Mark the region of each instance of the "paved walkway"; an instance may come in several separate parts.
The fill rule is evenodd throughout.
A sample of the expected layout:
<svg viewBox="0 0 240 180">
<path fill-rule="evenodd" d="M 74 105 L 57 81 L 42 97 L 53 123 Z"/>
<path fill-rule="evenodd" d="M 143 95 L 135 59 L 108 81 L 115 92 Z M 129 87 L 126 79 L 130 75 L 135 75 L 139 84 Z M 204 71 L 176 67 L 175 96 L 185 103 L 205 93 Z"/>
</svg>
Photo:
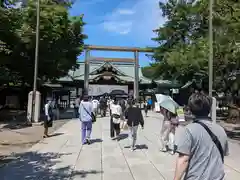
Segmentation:
<svg viewBox="0 0 240 180">
<path fill-rule="evenodd" d="M 95 180 L 145 180 L 169 180 L 173 179 L 174 170 L 176 157 L 169 154 L 159 152 L 158 134 L 159 120 L 150 113 L 150 117 L 146 118 L 146 125 L 144 130 L 139 129 L 138 148 L 134 153 L 124 146 L 128 146 L 128 141 L 126 132 L 122 133 L 122 140 L 118 142 L 112 141 L 109 137 L 109 122 L 108 118 L 100 118 L 94 125 L 94 130 L 92 136 L 94 143 L 91 145 L 86 145 L 82 146 L 80 142 L 80 124 L 78 120 L 71 120 L 61 128 L 57 130 L 55 136 L 44 140 L 34 146 L 27 152 L 22 154 L 18 154 L 19 159 L 0 169 L 0 174 L 1 180 L 76 180 L 80 179 Z M 226 180 L 240 180 L 240 159 L 239 155 L 240 149 L 240 145 L 235 142 L 230 142 L 231 155 L 226 158 Z"/>
</svg>

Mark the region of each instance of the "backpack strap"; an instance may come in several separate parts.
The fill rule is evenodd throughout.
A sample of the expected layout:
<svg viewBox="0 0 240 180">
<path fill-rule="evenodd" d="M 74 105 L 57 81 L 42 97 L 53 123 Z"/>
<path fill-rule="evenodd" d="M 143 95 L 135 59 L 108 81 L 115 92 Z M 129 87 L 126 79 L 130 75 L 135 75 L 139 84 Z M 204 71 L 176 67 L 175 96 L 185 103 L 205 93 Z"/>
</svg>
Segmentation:
<svg viewBox="0 0 240 180">
<path fill-rule="evenodd" d="M 202 122 L 198 121 L 194 121 L 194 123 L 196 123 L 202 126 L 207 132 L 218 149 L 221 156 L 222 162 L 224 162 L 224 154 L 222 146 L 217 136 L 209 129 L 207 125 Z"/>
</svg>

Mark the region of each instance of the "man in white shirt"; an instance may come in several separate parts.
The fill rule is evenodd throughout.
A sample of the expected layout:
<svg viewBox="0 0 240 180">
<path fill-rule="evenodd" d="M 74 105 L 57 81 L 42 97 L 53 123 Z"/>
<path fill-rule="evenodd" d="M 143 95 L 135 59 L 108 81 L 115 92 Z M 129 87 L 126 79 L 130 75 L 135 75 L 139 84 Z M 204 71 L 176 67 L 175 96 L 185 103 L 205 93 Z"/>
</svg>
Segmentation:
<svg viewBox="0 0 240 180">
<path fill-rule="evenodd" d="M 97 99 L 93 99 L 95 100 L 92 100 L 93 108 L 93 112 L 96 116 L 97 114 L 99 105 L 99 101 Z"/>
<path fill-rule="evenodd" d="M 78 95 L 75 100 L 74 104 L 74 108 L 75 118 L 79 118 L 79 113 L 78 112 L 81 100 L 80 101 L 80 96 Z"/>
<path fill-rule="evenodd" d="M 108 108 L 109 106 L 110 117 L 111 115 L 111 111 L 112 105 L 114 102 L 114 100 L 110 99 L 109 101 Z"/>
<path fill-rule="evenodd" d="M 88 96 L 86 95 L 84 95 L 79 107 L 79 118 L 82 124 L 82 144 L 90 144 L 90 137 L 92 130 L 92 124 L 93 118 L 92 120 L 92 115 L 91 115 L 93 111 L 93 104 L 88 100 Z"/>
<path fill-rule="evenodd" d="M 48 132 L 48 128 L 51 127 L 52 127 L 53 123 L 53 112 L 52 103 L 51 105 L 52 101 L 51 99 L 47 99 L 47 101 L 44 107 L 45 116 L 44 123 L 44 134 L 43 136 L 44 138 L 49 137 Z"/>
</svg>

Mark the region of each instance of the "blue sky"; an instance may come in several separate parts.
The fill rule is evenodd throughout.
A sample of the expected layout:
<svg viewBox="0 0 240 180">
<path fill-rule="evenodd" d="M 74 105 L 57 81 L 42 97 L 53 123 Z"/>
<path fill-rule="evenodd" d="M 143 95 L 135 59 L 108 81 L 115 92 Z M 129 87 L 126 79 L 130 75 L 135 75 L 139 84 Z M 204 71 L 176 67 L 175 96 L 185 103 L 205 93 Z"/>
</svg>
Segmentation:
<svg viewBox="0 0 240 180">
<path fill-rule="evenodd" d="M 161 12 L 158 6 L 159 0 L 76 0 L 74 4 L 70 10 L 70 15 L 76 16 L 84 13 L 84 21 L 87 23 L 84 28 L 84 33 L 89 36 L 85 42 L 86 44 L 95 45 L 118 46 L 143 47 L 152 46 L 156 46 L 155 42 L 150 39 L 156 35 L 151 31 L 164 23 L 164 19 L 161 15 Z M 99 51 L 93 51 L 90 56 L 103 57 L 132 58 L 134 53 L 119 52 Z M 150 61 L 145 55 L 145 53 L 140 53 L 140 65 L 144 66 L 148 65 Z M 85 59 L 81 55 L 80 60 Z"/>
</svg>

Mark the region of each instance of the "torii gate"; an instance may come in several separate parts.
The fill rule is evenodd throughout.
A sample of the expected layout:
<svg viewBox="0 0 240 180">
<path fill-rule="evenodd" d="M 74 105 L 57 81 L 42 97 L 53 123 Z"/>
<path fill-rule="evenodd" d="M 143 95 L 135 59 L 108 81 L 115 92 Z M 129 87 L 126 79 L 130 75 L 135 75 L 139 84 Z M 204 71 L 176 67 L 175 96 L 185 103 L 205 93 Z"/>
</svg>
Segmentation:
<svg viewBox="0 0 240 180">
<path fill-rule="evenodd" d="M 99 46 L 89 45 L 85 45 L 84 50 L 85 48 L 85 63 L 84 82 L 84 92 L 88 93 L 89 85 L 89 66 L 91 61 L 94 60 L 100 60 L 116 62 L 130 62 L 134 63 L 134 67 L 135 71 L 134 76 L 134 98 L 138 100 L 139 96 L 139 52 L 144 52 L 149 53 L 153 52 L 153 49 L 147 48 L 128 47 L 110 46 Z M 125 58 L 108 58 L 90 57 L 90 51 L 93 50 L 102 51 L 129 52 L 133 52 L 134 53 L 134 57 L 133 59 Z"/>
</svg>

